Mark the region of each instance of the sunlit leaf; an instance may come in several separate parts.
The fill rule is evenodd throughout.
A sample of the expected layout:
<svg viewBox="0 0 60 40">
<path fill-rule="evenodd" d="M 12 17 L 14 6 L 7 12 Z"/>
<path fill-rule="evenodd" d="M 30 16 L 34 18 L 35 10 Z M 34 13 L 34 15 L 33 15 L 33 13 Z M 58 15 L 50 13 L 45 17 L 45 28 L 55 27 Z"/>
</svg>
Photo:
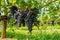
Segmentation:
<svg viewBox="0 0 60 40">
<path fill-rule="evenodd" d="M 5 5 L 4 2 L 4 0 L 1 0 L 1 5 Z"/>
<path fill-rule="evenodd" d="M 14 4 L 16 1 L 17 0 L 9 0 L 10 3 Z"/>
</svg>

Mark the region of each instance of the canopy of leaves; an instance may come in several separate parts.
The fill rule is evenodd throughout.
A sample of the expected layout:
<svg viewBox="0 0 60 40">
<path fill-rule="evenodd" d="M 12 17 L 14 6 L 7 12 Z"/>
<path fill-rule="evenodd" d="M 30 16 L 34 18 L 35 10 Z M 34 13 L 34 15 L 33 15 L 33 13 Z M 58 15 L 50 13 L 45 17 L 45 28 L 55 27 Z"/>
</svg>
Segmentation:
<svg viewBox="0 0 60 40">
<path fill-rule="evenodd" d="M 39 9 L 38 18 L 38 20 L 44 21 L 42 20 L 47 21 L 53 20 L 57 21 L 59 19 L 60 11 L 60 0 L 1 0 L 0 5 L 0 11 L 5 13 L 5 15 L 8 13 L 9 9 L 10 6 L 15 5 L 21 10 L 23 10 L 27 8 L 27 7 L 30 8 L 34 8 L 35 7 Z"/>
</svg>

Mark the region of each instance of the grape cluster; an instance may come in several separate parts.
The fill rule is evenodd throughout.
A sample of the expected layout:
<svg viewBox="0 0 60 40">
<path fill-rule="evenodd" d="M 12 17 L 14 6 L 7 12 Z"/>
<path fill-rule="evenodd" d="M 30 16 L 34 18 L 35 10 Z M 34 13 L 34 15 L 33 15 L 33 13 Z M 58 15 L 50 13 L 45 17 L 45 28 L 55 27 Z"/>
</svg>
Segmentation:
<svg viewBox="0 0 60 40">
<path fill-rule="evenodd" d="M 8 19 L 9 21 L 12 16 L 13 16 L 13 17 L 16 21 L 17 25 L 20 27 L 22 23 L 24 27 L 26 24 L 28 27 L 29 32 L 31 33 L 33 24 L 37 26 L 38 26 L 38 22 L 36 16 L 38 12 L 38 9 L 36 8 L 28 10 L 28 9 L 24 11 L 22 10 L 23 11 L 18 11 L 18 8 L 16 6 L 12 6 L 10 9 L 10 13 L 11 12 L 9 16 L 8 15 Z"/>
<path fill-rule="evenodd" d="M 38 10 L 37 12 L 36 8 L 29 10 L 29 13 L 28 11 L 26 18 L 25 16 L 25 21 L 28 27 L 29 32 L 31 33 L 33 24 L 37 26 L 38 26 L 37 22 L 38 22 L 36 17 Z"/>
<path fill-rule="evenodd" d="M 12 6 L 11 8 L 10 6 L 10 13 L 8 17 L 8 20 L 10 20 L 10 18 L 16 16 L 16 11 L 18 11 L 18 8 L 16 6 Z"/>
</svg>

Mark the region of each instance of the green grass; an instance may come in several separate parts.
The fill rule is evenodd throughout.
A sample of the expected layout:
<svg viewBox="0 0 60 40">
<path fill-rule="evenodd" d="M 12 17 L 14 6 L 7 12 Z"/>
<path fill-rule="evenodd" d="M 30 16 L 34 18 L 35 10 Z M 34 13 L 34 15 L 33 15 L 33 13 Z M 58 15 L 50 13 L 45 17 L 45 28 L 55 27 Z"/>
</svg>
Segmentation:
<svg viewBox="0 0 60 40">
<path fill-rule="evenodd" d="M 60 40 L 60 30 L 59 32 L 60 28 L 59 26 L 60 26 L 60 25 L 59 25 L 56 24 L 55 26 L 49 25 L 40 26 L 38 31 L 36 26 L 33 27 L 33 29 L 32 34 L 29 34 L 28 32 L 28 28 L 26 27 L 22 27 L 18 28 L 15 26 L 11 27 L 7 27 L 7 28 L 6 32 L 7 30 L 6 36 L 7 38 L 11 38 L 13 40 Z M 2 32 L 1 28 L 2 29 L 0 26 L 0 38 L 1 36 L 1 30 Z M 1 26 L 1 23 L 0 25 Z M 58 30 L 58 31 L 57 32 L 57 30 Z"/>
<path fill-rule="evenodd" d="M 14 38 L 18 40 L 60 40 L 60 33 L 56 31 L 52 31 L 48 32 L 44 31 L 44 32 L 41 30 L 38 31 L 40 32 L 34 32 L 31 34 L 29 34 L 25 32 L 20 31 L 22 32 L 16 31 L 17 32 L 13 31 L 14 32 L 10 31 L 12 32 L 7 32 L 6 36 L 7 35 L 6 37 L 9 38 L 15 39 Z"/>
</svg>

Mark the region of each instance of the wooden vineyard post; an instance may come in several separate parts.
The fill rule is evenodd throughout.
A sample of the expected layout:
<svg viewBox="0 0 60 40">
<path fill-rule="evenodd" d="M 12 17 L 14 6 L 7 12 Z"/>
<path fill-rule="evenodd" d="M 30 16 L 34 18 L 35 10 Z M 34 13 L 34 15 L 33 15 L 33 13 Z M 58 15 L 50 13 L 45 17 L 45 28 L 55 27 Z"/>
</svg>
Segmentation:
<svg viewBox="0 0 60 40">
<path fill-rule="evenodd" d="M 1 16 L 2 26 L 2 31 L 1 38 L 3 38 L 1 39 L 6 38 L 6 33 L 7 21 L 7 16 Z"/>
</svg>

